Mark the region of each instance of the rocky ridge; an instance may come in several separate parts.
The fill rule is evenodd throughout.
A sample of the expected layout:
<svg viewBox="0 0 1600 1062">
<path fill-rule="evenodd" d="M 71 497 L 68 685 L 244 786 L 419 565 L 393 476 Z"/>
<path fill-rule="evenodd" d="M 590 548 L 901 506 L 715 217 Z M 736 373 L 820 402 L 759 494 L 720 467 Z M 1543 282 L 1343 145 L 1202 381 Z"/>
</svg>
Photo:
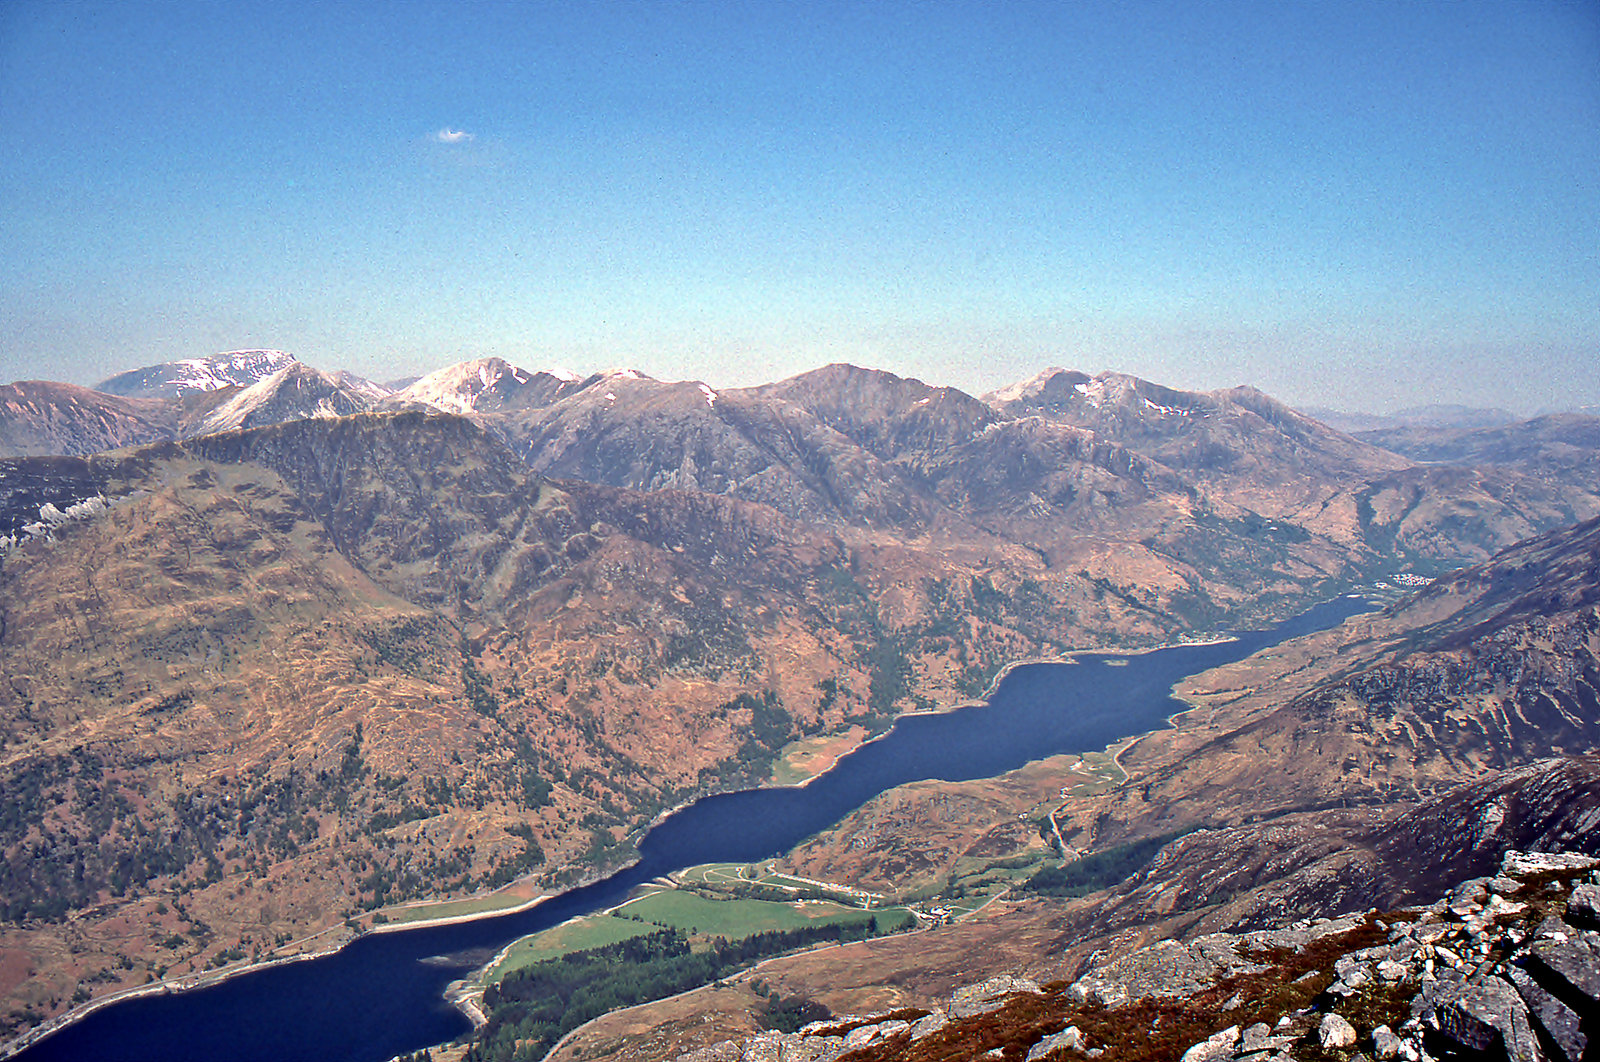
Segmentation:
<svg viewBox="0 0 1600 1062">
<path fill-rule="evenodd" d="M 1182 1062 L 1291 1062 L 1295 1059 L 1404 1059 L 1409 1062 L 1465 1057 L 1523 1062 L 1583 1062 L 1600 1010 L 1600 858 L 1583 854 L 1508 852 L 1493 875 L 1466 880 L 1431 905 L 1298 921 L 1287 926 L 1240 934 L 1214 933 L 1186 942 L 1166 941 L 1099 964 L 1073 982 L 1039 983 L 1005 975 L 958 989 L 943 1007 L 826 1019 L 791 1034 L 770 1033 L 687 1052 L 678 1062 L 914 1062 L 982 1058 L 1037 1062 L 1043 1059 L 1104 1058 L 1108 1060 L 1182 1057 Z"/>
</svg>

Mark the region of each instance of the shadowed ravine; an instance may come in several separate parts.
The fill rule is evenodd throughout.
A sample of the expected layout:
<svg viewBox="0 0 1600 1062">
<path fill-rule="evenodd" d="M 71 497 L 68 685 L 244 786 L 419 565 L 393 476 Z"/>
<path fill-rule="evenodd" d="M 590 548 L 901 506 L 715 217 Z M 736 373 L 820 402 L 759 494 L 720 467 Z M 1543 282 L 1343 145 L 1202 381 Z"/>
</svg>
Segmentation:
<svg viewBox="0 0 1600 1062">
<path fill-rule="evenodd" d="M 1369 607 L 1360 599 L 1340 597 L 1265 632 L 1248 632 L 1229 642 L 1174 647 L 1126 657 L 1115 653 L 1083 654 L 1074 662 L 1014 667 L 986 702 L 946 714 L 905 717 L 884 738 L 861 747 L 806 787 L 756 790 L 705 798 L 661 821 L 640 842 L 640 861 L 604 880 L 562 894 L 521 912 L 464 923 L 365 936 L 332 956 L 251 972 L 200 991 L 135 998 L 97 1011 L 15 1056 L 27 1062 L 94 1058 L 106 1062 L 176 1062 L 229 1059 L 239 1062 L 375 1062 L 453 1038 L 466 1030 L 467 1022 L 441 995 L 448 984 L 482 963 L 509 940 L 620 902 L 635 885 L 699 862 L 748 862 L 785 851 L 885 790 L 922 779 L 962 780 L 990 777 L 1051 754 L 1099 750 L 1119 738 L 1149 731 L 1185 707 L 1169 694 L 1178 679 L 1243 657 L 1286 639 L 1326 628 Z"/>
</svg>

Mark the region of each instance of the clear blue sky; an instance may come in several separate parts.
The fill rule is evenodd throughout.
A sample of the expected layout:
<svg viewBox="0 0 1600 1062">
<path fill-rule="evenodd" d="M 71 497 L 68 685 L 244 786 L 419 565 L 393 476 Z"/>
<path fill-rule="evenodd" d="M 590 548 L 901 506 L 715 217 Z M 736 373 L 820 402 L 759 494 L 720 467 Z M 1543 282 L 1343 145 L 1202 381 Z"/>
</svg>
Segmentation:
<svg viewBox="0 0 1600 1062">
<path fill-rule="evenodd" d="M 1120 369 L 1188 388 L 1252 383 L 1292 401 L 1379 410 L 1433 400 L 1519 409 L 1600 401 L 1600 4 L 1592 2 L 1050 2 L 296 3 L 0 2 L 0 381 L 42 377 L 88 383 L 131 366 L 258 345 L 286 349 L 315 365 L 389 378 L 484 354 L 584 371 L 629 364 L 657 376 L 743 385 L 846 359 L 981 392 L 1052 365 Z"/>
</svg>

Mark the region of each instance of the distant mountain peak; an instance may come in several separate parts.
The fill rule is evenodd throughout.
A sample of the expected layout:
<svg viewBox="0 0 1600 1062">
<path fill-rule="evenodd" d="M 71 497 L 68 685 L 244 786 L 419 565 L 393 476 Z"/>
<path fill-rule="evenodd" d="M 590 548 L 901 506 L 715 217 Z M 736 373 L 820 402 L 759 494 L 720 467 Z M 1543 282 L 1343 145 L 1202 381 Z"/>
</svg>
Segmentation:
<svg viewBox="0 0 1600 1062">
<path fill-rule="evenodd" d="M 515 366 L 499 357 L 482 357 L 455 363 L 424 376 L 392 396 L 391 404 L 419 404 L 446 412 L 465 414 L 506 405 L 526 388 L 543 380 L 543 385 L 536 388 L 541 394 L 548 392 L 550 397 L 573 390 L 583 379 L 577 374 L 562 367 L 550 367 L 532 371 Z"/>
<path fill-rule="evenodd" d="M 298 362 L 294 355 L 273 348 L 229 351 L 203 358 L 186 359 L 144 367 L 119 374 L 97 384 L 94 390 L 128 397 L 168 398 L 238 386 L 248 386 Z"/>
<path fill-rule="evenodd" d="M 292 359 L 283 368 L 223 400 L 203 419 L 196 434 L 207 434 L 292 420 L 337 417 L 365 411 L 372 404 L 370 399 L 341 385 L 336 378 Z"/>
<path fill-rule="evenodd" d="M 1087 374 L 1057 366 L 1052 366 L 1029 378 L 991 392 L 982 398 L 992 406 L 1034 397 L 1048 392 L 1069 389 L 1076 385 L 1087 382 L 1090 378 Z"/>
</svg>

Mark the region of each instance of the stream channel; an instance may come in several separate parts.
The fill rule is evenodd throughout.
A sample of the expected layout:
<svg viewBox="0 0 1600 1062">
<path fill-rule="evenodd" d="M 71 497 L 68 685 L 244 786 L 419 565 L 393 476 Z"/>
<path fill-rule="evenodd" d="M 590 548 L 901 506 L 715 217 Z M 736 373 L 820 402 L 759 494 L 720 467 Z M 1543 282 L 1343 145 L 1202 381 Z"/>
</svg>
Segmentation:
<svg viewBox="0 0 1600 1062">
<path fill-rule="evenodd" d="M 514 939 L 620 903 L 637 885 L 679 869 L 708 862 L 750 862 L 782 853 L 889 788 L 925 779 L 957 781 L 991 777 L 1053 754 L 1099 750 L 1119 739 L 1159 728 L 1184 707 L 1169 692 L 1178 680 L 1297 636 L 1323 629 L 1372 607 L 1358 597 L 1340 597 L 1265 631 L 1240 633 L 1231 641 L 1173 647 L 1138 653 L 1080 653 L 1069 662 L 1013 666 L 984 702 L 947 713 L 905 716 L 882 738 L 862 746 L 804 787 L 761 789 L 706 797 L 664 818 L 641 840 L 638 862 L 600 881 L 559 894 L 523 911 L 460 923 L 362 936 L 333 955 L 249 972 L 202 989 L 136 997 L 99 1009 L 14 1056 L 18 1062 L 94 1059 L 100 1062 L 376 1062 L 455 1038 L 470 1028 L 462 1014 L 443 998 L 443 991 Z"/>
</svg>

